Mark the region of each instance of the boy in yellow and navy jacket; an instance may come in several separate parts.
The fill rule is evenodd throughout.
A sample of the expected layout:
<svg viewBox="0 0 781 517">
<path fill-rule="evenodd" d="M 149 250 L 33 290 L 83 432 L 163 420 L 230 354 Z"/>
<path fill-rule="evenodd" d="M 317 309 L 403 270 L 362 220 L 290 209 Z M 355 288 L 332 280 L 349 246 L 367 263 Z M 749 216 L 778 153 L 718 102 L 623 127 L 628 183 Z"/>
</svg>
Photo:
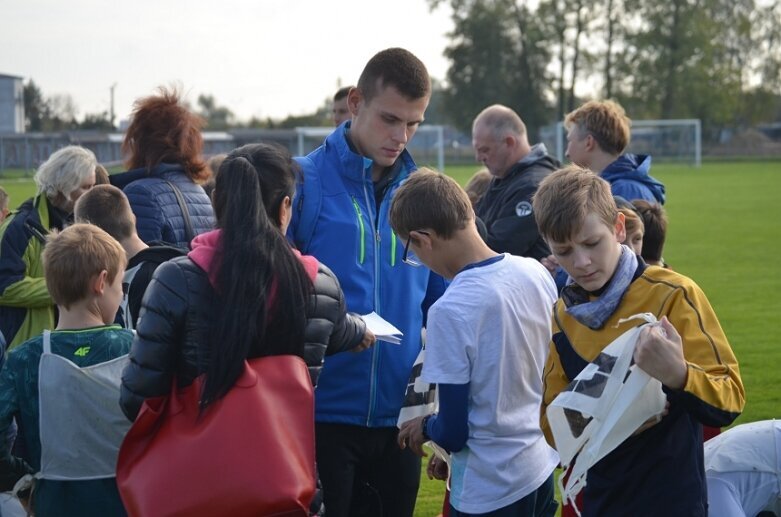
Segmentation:
<svg viewBox="0 0 781 517">
<path fill-rule="evenodd" d="M 617 209 L 608 183 L 588 170 L 572 165 L 549 176 L 541 184 L 532 204 L 540 230 L 555 257 L 571 278 L 554 309 L 553 336 L 543 381 L 542 428 L 553 443 L 545 411 L 547 406 L 599 352 L 636 323 L 618 320 L 648 311 L 661 321 L 659 325 L 649 325 L 642 331 L 635 350 L 634 363 L 662 383 L 669 405 L 667 414 L 657 424 L 636 433 L 589 470 L 583 504 L 583 516 L 634 515 L 707 516 L 707 497 L 703 463 L 702 424 L 717 427 L 729 425 L 743 410 L 745 395 L 737 362 L 715 314 L 703 292 L 691 279 L 667 269 L 649 267 L 622 242 L 625 237 L 624 217 Z"/>
</svg>

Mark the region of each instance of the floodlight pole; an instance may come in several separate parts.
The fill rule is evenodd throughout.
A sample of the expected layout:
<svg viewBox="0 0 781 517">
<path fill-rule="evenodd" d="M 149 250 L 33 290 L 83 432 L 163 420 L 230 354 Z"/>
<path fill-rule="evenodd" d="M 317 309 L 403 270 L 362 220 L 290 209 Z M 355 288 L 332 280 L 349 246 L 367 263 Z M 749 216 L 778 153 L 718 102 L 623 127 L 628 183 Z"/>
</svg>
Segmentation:
<svg viewBox="0 0 781 517">
<path fill-rule="evenodd" d="M 115 100 L 114 94 L 117 84 L 116 82 L 111 85 L 110 90 L 110 122 L 112 126 L 112 129 L 116 128 L 114 121 L 115 117 L 115 105 L 114 98 Z"/>
</svg>

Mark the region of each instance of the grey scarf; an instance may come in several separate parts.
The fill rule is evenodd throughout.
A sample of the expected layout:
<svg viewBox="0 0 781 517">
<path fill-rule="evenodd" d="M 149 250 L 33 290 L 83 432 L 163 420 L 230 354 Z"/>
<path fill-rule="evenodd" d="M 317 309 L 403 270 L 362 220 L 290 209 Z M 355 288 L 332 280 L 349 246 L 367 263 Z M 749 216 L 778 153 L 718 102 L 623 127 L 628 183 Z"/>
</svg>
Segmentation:
<svg viewBox="0 0 781 517">
<path fill-rule="evenodd" d="M 579 286 L 570 278 L 567 285 L 562 290 L 561 295 L 566 307 L 566 312 L 583 324 L 594 330 L 598 330 L 602 328 L 607 320 L 615 311 L 631 282 L 638 265 L 637 255 L 627 246 L 622 245 L 622 250 L 616 270 L 602 294 L 595 300 L 589 302 L 589 294 L 586 290 Z"/>
</svg>

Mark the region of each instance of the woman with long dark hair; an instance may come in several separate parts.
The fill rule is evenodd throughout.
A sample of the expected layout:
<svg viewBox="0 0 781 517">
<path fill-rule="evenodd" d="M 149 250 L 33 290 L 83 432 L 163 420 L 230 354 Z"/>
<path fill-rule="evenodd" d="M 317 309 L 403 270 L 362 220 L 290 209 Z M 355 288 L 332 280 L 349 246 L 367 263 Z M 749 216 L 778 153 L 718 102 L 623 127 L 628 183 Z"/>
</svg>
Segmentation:
<svg viewBox="0 0 781 517">
<path fill-rule="evenodd" d="M 358 315 L 346 314 L 343 294 L 333 273 L 311 256 L 302 256 L 290 246 L 284 235 L 290 219 L 297 167 L 285 149 L 273 145 L 253 144 L 237 149 L 228 156 L 216 175 L 214 198 L 217 229 L 196 237 L 189 255 L 162 264 L 155 272 L 143 301 L 136 336 L 130 352 L 130 364 L 123 374 L 121 400 L 122 408 L 130 419 L 135 419 L 144 399 L 168 394 L 174 374 L 180 386 L 187 386 L 199 375 L 206 374 L 201 403 L 205 408 L 229 391 L 242 370 L 245 359 L 271 355 L 292 354 L 304 357 L 314 380 L 324 355 L 349 350 L 358 351 L 372 345 L 375 338 Z"/>
<path fill-rule="evenodd" d="M 136 224 L 139 236 L 145 243 L 163 243 L 186 249 L 193 237 L 213 229 L 214 216 L 210 200 L 201 186 L 210 176 L 202 157 L 203 143 L 201 132 L 204 121 L 182 104 L 176 91 L 160 88 L 158 94 L 139 99 L 135 102 L 131 122 L 122 145 L 128 172 L 110 176 L 110 183 L 124 190 L 137 220 Z"/>
</svg>

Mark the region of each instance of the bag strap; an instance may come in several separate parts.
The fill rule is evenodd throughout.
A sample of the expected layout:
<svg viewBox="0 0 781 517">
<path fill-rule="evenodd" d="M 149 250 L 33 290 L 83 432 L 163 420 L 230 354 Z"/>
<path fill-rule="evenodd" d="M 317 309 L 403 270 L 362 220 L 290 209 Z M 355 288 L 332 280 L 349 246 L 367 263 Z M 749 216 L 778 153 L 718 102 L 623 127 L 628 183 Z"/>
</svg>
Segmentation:
<svg viewBox="0 0 781 517">
<path fill-rule="evenodd" d="M 195 236 L 192 225 L 189 211 L 186 204 L 183 196 L 179 188 L 172 182 L 168 180 L 164 180 L 172 189 L 183 216 L 185 227 L 185 238 L 189 244 Z"/>
<path fill-rule="evenodd" d="M 293 233 L 294 244 L 301 253 L 306 254 L 309 248 L 314 231 L 315 225 L 321 209 L 322 197 L 320 178 L 314 163 L 310 157 L 306 156 L 294 158 L 302 168 L 303 185 L 298 194 L 298 198 L 296 202 L 296 208 L 299 214 L 298 223 Z"/>
<path fill-rule="evenodd" d="M 52 333 L 47 329 L 42 332 L 42 342 L 43 354 L 51 354 L 51 345 L 50 334 Z"/>
</svg>

